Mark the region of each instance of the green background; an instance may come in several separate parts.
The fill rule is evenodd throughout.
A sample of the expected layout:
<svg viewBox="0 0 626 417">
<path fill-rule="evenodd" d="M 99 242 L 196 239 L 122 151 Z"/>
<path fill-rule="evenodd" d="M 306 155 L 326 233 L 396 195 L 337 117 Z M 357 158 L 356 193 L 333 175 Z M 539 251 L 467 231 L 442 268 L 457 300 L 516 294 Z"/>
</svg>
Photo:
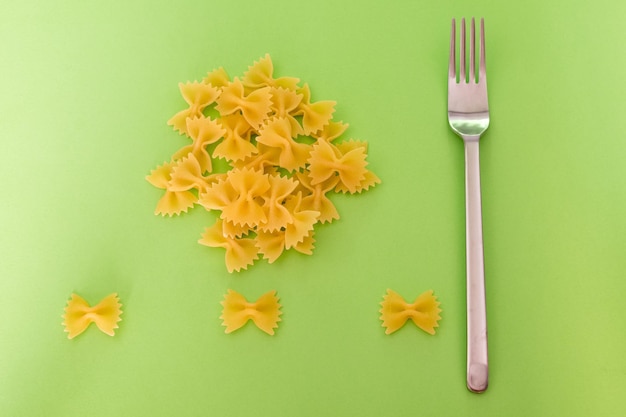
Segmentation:
<svg viewBox="0 0 626 417">
<path fill-rule="evenodd" d="M 34 1 L 4 0 L 0 6 L 0 295 L 0 416 L 414 416 L 626 416 L 626 139 L 622 120 L 626 111 L 625 3 L 612 0 L 558 2 L 451 1 L 243 1 Z M 152 215 L 161 192 L 146 182 L 144 176 L 186 143 L 165 122 L 185 105 L 176 86 L 220 66 L 237 76 L 264 54 L 271 53 L 277 76 L 295 76 L 310 84 L 314 100 L 337 100 L 335 118 L 351 124 L 345 136 L 369 141 L 369 166 L 383 182 L 363 195 L 333 197 L 342 219 L 317 228 L 314 256 L 290 252 L 271 265 L 262 260 L 241 274 L 227 274 L 221 250 L 200 246 L 196 241 L 214 217 L 200 208 L 174 219 Z M 465 281 L 463 145 L 446 124 L 446 79 L 451 17 L 485 16 L 491 126 L 480 143 L 491 372 L 488 392 L 478 396 L 465 388 Z M 219 319 L 222 297 L 230 287 L 252 300 L 269 290 L 278 290 L 285 314 L 274 338 L 250 325 L 226 336 Z M 443 318 L 434 337 L 409 324 L 391 336 L 385 335 L 377 310 L 387 287 L 410 299 L 431 288 L 440 297 Z M 93 327 L 69 341 L 61 325 L 63 309 L 72 291 L 95 303 L 111 292 L 118 292 L 124 307 L 123 321 L 113 339 Z"/>
</svg>

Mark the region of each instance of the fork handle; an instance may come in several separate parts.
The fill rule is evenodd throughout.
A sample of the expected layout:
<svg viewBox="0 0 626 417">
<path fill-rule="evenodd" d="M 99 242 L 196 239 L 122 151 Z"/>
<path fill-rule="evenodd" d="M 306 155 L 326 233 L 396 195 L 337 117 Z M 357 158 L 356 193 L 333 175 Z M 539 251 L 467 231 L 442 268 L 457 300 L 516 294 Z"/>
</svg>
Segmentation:
<svg viewBox="0 0 626 417">
<path fill-rule="evenodd" d="M 470 391 L 481 392 L 487 390 L 488 378 L 487 328 L 486 315 L 482 218 L 479 153 L 479 136 L 464 136 L 465 155 L 466 203 L 466 245 L 467 303 L 467 386 Z"/>
</svg>

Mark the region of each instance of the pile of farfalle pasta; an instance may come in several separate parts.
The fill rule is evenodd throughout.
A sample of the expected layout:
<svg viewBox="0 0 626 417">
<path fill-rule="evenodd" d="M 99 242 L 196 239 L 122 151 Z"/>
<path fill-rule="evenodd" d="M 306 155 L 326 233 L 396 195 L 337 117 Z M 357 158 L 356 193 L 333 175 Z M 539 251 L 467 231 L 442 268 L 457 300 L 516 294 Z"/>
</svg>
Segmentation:
<svg viewBox="0 0 626 417">
<path fill-rule="evenodd" d="M 188 137 L 188 143 L 173 155 L 170 161 L 159 166 L 146 178 L 150 183 L 166 191 L 158 203 L 155 213 L 162 215 L 177 215 L 196 205 L 219 212 L 218 220 L 205 231 L 198 243 L 212 247 L 221 247 L 226 250 L 225 263 L 229 272 L 244 270 L 261 256 L 272 264 L 285 250 L 293 249 L 304 254 L 311 254 L 314 247 L 314 225 L 339 219 L 339 214 L 328 196 L 332 192 L 359 193 L 379 183 L 379 178 L 367 169 L 367 142 L 340 139 L 348 124 L 331 120 L 337 104 L 333 101 L 313 101 L 309 86 L 292 77 L 274 77 L 271 56 L 267 55 L 249 67 L 242 77 L 230 78 L 223 68 L 210 72 L 202 81 L 179 83 L 180 91 L 188 106 L 167 121 L 177 132 Z"/>
</svg>

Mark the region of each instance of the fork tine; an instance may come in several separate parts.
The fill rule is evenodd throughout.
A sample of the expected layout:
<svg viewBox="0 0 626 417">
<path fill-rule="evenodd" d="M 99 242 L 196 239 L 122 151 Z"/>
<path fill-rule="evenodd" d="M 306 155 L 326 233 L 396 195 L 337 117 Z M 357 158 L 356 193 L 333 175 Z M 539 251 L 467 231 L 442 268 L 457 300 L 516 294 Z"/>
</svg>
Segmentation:
<svg viewBox="0 0 626 417">
<path fill-rule="evenodd" d="M 486 62 L 485 39 L 484 20 L 485 19 L 481 18 L 480 39 L 480 59 L 479 78 L 479 82 L 483 82 L 486 78 Z"/>
<path fill-rule="evenodd" d="M 451 38 L 450 45 L 449 68 L 449 77 L 450 79 L 454 78 L 456 81 L 456 70 L 455 53 L 456 23 L 454 17 L 452 20 Z"/>
<path fill-rule="evenodd" d="M 466 33 L 465 18 L 462 18 L 461 26 L 460 43 L 460 63 L 459 67 L 460 71 L 460 78 L 459 82 L 466 82 Z"/>
<path fill-rule="evenodd" d="M 471 21 L 470 40 L 470 60 L 469 79 L 468 83 L 476 83 L 475 70 L 475 20 L 473 17 Z"/>
</svg>

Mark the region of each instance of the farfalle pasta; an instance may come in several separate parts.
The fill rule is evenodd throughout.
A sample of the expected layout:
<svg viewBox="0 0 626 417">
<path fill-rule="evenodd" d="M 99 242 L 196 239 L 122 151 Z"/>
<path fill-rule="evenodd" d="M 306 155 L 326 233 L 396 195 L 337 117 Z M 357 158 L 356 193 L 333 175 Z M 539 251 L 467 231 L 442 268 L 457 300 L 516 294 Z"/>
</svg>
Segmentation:
<svg viewBox="0 0 626 417">
<path fill-rule="evenodd" d="M 440 303 L 431 289 L 419 295 L 413 303 L 406 302 L 402 296 L 389 288 L 381 304 L 382 308 L 378 311 L 381 313 L 380 319 L 383 321 L 382 326 L 386 328 L 385 334 L 390 334 L 400 329 L 408 320 L 412 320 L 417 327 L 432 335 L 436 332 L 435 328 L 439 326 L 438 322 L 441 318 L 440 313 L 442 311 L 439 307 Z"/>
<path fill-rule="evenodd" d="M 312 186 L 318 184 L 336 176 L 340 179 L 338 184 L 342 184 L 349 192 L 354 193 L 365 179 L 367 162 L 365 160 L 367 156 L 363 147 L 357 147 L 346 152 L 342 153 L 339 148 L 331 143 L 324 141 L 320 141 L 313 146 L 308 161 L 310 165 L 309 172 Z"/>
<path fill-rule="evenodd" d="M 209 105 L 213 104 L 220 95 L 220 90 L 211 84 L 196 82 L 192 83 L 180 83 L 179 88 L 184 99 L 187 103 L 189 107 L 175 114 L 168 122 L 169 125 L 173 126 L 175 130 L 182 134 L 187 134 L 187 118 L 202 117 L 204 111 Z"/>
<path fill-rule="evenodd" d="M 232 235 L 224 231 L 224 223 L 220 218 L 214 225 L 206 229 L 198 243 L 211 247 L 223 247 L 226 251 L 225 261 L 229 272 L 238 271 L 241 269 L 245 269 L 255 261 L 259 256 L 259 250 L 254 239 L 242 237 L 236 235 Z"/>
<path fill-rule="evenodd" d="M 360 193 L 380 183 L 380 179 L 367 168 L 367 143 L 353 139 L 341 140 L 349 124 L 332 120 L 336 103 L 328 100 L 313 101 L 309 85 L 294 77 L 276 77 L 270 56 L 266 55 L 248 68 L 241 77 L 230 77 L 223 67 L 210 72 L 200 81 L 179 83 L 180 91 L 187 106 L 168 121 L 175 131 L 189 139 L 169 160 L 153 170 L 146 179 L 165 193 L 158 202 L 155 214 L 173 216 L 198 206 L 217 215 L 217 221 L 205 230 L 198 243 L 211 247 L 221 247 L 226 251 L 225 261 L 228 272 L 245 270 L 261 257 L 273 264 L 286 250 L 293 249 L 304 254 L 313 254 L 315 225 L 336 221 L 340 216 L 330 197 L 332 193 Z"/>
<path fill-rule="evenodd" d="M 195 194 L 190 191 L 176 191 L 171 188 L 171 176 L 174 163 L 164 163 L 153 170 L 146 178 L 151 184 L 158 188 L 166 190 L 164 194 L 158 202 L 155 210 L 155 214 L 168 215 L 180 214 L 181 212 L 185 212 L 197 202 L 198 198 Z"/>
<path fill-rule="evenodd" d="M 255 302 L 248 302 L 244 296 L 233 290 L 229 290 L 221 303 L 223 307 L 222 314 L 220 317 L 223 321 L 222 325 L 226 327 L 225 333 L 230 333 L 242 327 L 250 320 L 260 329 L 270 335 L 274 335 L 274 329 L 278 327 L 278 322 L 280 322 L 282 313 L 280 310 L 281 306 L 276 291 L 270 291 L 264 294 Z"/>
<path fill-rule="evenodd" d="M 72 294 L 64 310 L 63 320 L 64 331 L 68 333 L 68 338 L 71 339 L 81 334 L 88 328 L 91 323 L 95 323 L 99 330 L 110 336 L 114 336 L 115 330 L 119 327 L 118 322 L 122 320 L 119 316 L 122 314 L 121 305 L 118 294 L 114 293 L 109 295 L 93 307 L 88 304 L 86 300 L 76 294 Z"/>
<path fill-rule="evenodd" d="M 274 154 L 278 158 L 273 162 L 287 171 L 292 172 L 304 169 L 311 150 L 308 144 L 297 142 L 293 136 L 293 132 L 292 125 L 287 118 L 273 118 L 265 123 L 263 127 L 259 130 L 259 134 L 256 138 L 257 143 L 264 145 L 269 148 L 275 148 Z"/>
<path fill-rule="evenodd" d="M 193 116 L 195 117 L 188 117 L 186 121 L 186 127 L 187 135 L 192 139 L 193 143 L 182 148 L 172 156 L 175 161 L 190 155 L 194 155 L 199 164 L 200 168 L 202 172 L 208 172 L 212 171 L 212 160 L 207 149 L 208 145 L 217 142 L 225 135 L 226 131 L 223 127 L 214 120 L 208 118 Z"/>
</svg>

